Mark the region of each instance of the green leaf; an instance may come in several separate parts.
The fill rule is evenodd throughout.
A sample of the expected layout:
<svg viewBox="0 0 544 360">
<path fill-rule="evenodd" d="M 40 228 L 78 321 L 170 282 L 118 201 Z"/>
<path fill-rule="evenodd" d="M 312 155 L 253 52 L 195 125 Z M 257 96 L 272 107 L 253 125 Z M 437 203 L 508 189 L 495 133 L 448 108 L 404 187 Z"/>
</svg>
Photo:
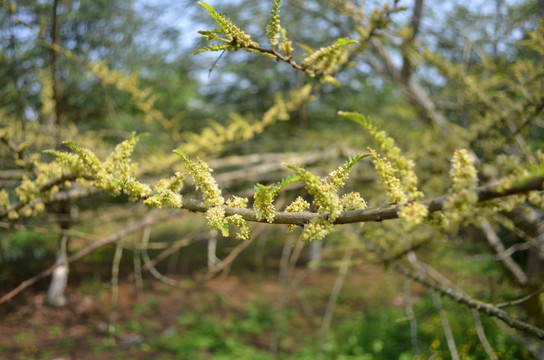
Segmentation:
<svg viewBox="0 0 544 360">
<path fill-rule="evenodd" d="M 181 150 L 177 149 L 173 150 L 173 152 L 179 156 L 186 162 L 190 161 L 189 160 L 182 152 Z"/>
<path fill-rule="evenodd" d="M 203 7 L 207 10 L 212 13 L 215 13 L 216 12 L 212 6 L 204 2 L 199 1 L 198 4 Z"/>
<path fill-rule="evenodd" d="M 357 40 L 353 40 L 348 38 L 340 38 L 335 41 L 336 46 L 337 45 L 340 46 L 344 46 L 356 43 L 358 42 Z"/>
<path fill-rule="evenodd" d="M 232 49 L 234 48 L 230 45 L 226 44 L 223 44 L 219 45 L 205 46 L 198 50 L 193 53 L 195 55 L 205 52 L 214 51 L 220 51 Z"/>
<path fill-rule="evenodd" d="M 275 184 L 272 189 L 274 192 L 274 196 L 277 196 L 281 190 L 287 186 L 300 180 L 300 176 L 297 174 L 291 174 L 286 178 Z"/>
<path fill-rule="evenodd" d="M 347 160 L 345 164 L 348 170 L 350 168 L 354 165 L 359 161 L 364 158 L 371 156 L 371 154 L 370 153 L 366 153 L 364 154 L 358 154 L 348 158 L 348 162 Z"/>
</svg>

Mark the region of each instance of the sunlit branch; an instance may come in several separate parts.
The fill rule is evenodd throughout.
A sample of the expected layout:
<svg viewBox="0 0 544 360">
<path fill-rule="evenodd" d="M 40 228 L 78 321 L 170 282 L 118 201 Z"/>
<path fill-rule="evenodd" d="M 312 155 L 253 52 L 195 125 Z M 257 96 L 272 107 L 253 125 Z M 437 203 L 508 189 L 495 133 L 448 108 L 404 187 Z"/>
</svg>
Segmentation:
<svg viewBox="0 0 544 360">
<path fill-rule="evenodd" d="M 347 211 L 339 215 L 333 224 L 342 224 L 366 222 L 380 222 L 386 220 L 399 218 L 399 212 L 403 206 L 397 205 L 388 206 L 370 209 Z M 479 187 L 475 190 L 478 196 L 478 202 L 482 202 L 512 195 L 521 194 L 531 191 L 539 191 L 544 189 L 544 175 L 530 180 L 517 186 L 513 186 L 508 189 L 500 190 L 498 186 L 483 186 Z M 303 226 L 316 217 L 325 217 L 328 215 L 309 212 L 290 213 L 286 212 L 276 212 L 273 223 L 280 224 L 291 224 Z M 258 220 L 255 211 L 248 209 L 225 207 L 225 212 L 227 216 L 239 214 L 246 220 L 254 222 L 266 222 L 266 220 Z M 443 210 L 451 194 L 443 195 L 444 196 L 421 202 L 428 207 L 429 212 L 435 212 Z M 198 201 L 184 200 L 183 207 L 184 209 L 195 212 L 204 212 L 208 209 L 203 203 Z"/>
</svg>

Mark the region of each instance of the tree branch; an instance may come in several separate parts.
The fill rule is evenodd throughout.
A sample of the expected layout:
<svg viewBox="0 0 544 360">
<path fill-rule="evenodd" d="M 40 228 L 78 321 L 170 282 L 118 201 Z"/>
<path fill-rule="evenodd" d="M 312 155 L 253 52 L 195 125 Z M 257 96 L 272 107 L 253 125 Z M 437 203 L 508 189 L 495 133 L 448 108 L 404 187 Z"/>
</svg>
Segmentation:
<svg viewBox="0 0 544 360">
<path fill-rule="evenodd" d="M 414 5 L 413 14 L 410 23 L 410 28 L 412 29 L 412 33 L 409 39 L 406 40 L 403 45 L 403 63 L 401 73 L 401 77 L 402 81 L 407 81 L 411 74 L 411 61 L 406 49 L 410 44 L 416 37 L 419 30 L 422 15 L 423 5 L 423 0 L 415 0 Z"/>
<path fill-rule="evenodd" d="M 95 178 L 89 175 L 69 174 L 52 180 L 40 187 L 38 191 L 42 193 L 46 192 L 55 186 L 60 185 L 67 181 L 73 181 L 79 179 L 84 179 L 91 180 Z M 28 205 L 33 205 L 37 201 L 49 202 L 45 199 L 35 199 L 28 201 L 22 201 L 15 204 L 6 209 L 0 211 L 0 219 L 8 217 L 9 213 L 13 211 L 17 211 L 24 207 Z M 58 197 L 53 201 L 63 201 L 62 197 Z M 51 196 L 54 198 L 57 194 Z M 66 198 L 71 198 L 70 196 Z"/>
<path fill-rule="evenodd" d="M 447 133 L 446 128 L 449 122 L 443 114 L 438 110 L 433 102 L 428 96 L 420 85 L 412 80 L 408 79 L 403 79 L 401 75 L 401 71 L 395 66 L 391 57 L 379 39 L 373 38 L 370 42 L 373 49 L 379 59 L 368 57 L 366 59 L 367 64 L 371 66 L 373 70 L 380 74 L 393 84 L 399 87 L 399 88 L 408 101 L 417 107 L 425 118 L 429 120 L 443 130 L 444 133 Z"/>
<path fill-rule="evenodd" d="M 138 231 L 143 228 L 159 222 L 170 220 L 180 215 L 177 211 L 166 216 L 160 217 L 151 217 L 142 221 L 126 227 L 119 231 L 106 237 L 99 241 L 97 241 L 82 249 L 73 255 L 67 258 L 66 262 L 67 264 L 78 260 L 99 248 L 114 242 L 120 238 L 134 232 Z M 0 304 L 5 303 L 24 290 L 35 283 L 39 280 L 51 275 L 56 268 L 64 264 L 57 263 L 47 269 L 22 283 L 12 290 L 0 297 Z"/>
<path fill-rule="evenodd" d="M 505 249 L 503 244 L 491 225 L 488 221 L 484 220 L 481 224 L 482 231 L 484 232 L 485 236 L 487 242 L 493 250 L 499 257 L 499 259 L 504 268 L 510 273 L 518 284 L 523 285 L 528 284 L 528 277 L 521 268 L 510 256 L 505 253 Z"/>
<path fill-rule="evenodd" d="M 506 323 L 511 327 L 544 340 L 544 330 L 523 321 L 514 318 L 504 311 L 490 304 L 474 299 L 460 291 L 450 287 L 446 287 L 438 283 L 427 278 L 425 273 L 413 271 L 403 266 L 397 262 L 394 262 L 389 265 L 400 273 L 411 279 L 420 283 L 426 287 L 434 290 L 448 297 L 461 304 L 467 305 L 470 309 L 475 309 L 488 315 L 496 318 Z"/>
<path fill-rule="evenodd" d="M 343 212 L 332 224 L 342 224 L 366 222 L 382 222 L 380 221 L 399 218 L 399 212 L 403 207 L 403 205 L 390 205 L 372 209 L 356 210 Z M 478 202 L 482 202 L 512 195 L 521 194 L 533 191 L 539 191 L 544 189 L 544 175 L 536 178 L 531 179 L 524 183 L 502 190 L 496 185 L 481 186 L 475 189 L 478 196 Z M 291 224 L 303 226 L 318 217 L 326 218 L 328 214 L 321 214 L 310 212 L 300 212 L 296 213 L 282 212 L 276 212 L 273 223 L 278 224 Z M 227 216 L 238 214 L 248 221 L 257 222 L 266 222 L 266 220 L 258 220 L 254 211 L 250 209 L 233 208 L 225 206 L 225 212 Z M 427 206 L 429 212 L 434 212 L 443 210 L 448 200 L 452 194 L 448 194 L 440 197 L 421 202 Z M 209 209 L 201 202 L 188 200 L 184 200 L 182 208 L 195 212 L 205 212 Z"/>
</svg>

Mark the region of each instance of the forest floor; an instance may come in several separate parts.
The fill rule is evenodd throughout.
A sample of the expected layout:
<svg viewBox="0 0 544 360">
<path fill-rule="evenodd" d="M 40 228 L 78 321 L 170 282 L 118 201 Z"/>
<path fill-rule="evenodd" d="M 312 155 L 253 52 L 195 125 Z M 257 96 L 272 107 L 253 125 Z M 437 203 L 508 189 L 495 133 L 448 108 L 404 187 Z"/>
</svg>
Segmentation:
<svg viewBox="0 0 544 360">
<path fill-rule="evenodd" d="M 272 358 L 272 353 L 280 354 L 280 358 L 290 358 L 290 354 L 311 345 L 320 335 L 319 331 L 332 288 L 338 276 L 337 270 L 325 269 L 310 271 L 305 268 L 295 269 L 293 277 L 305 275 L 296 289 L 286 296 L 279 285 L 277 273 L 264 275 L 249 271 L 230 274 L 197 287 L 189 280 L 184 280 L 185 289 L 173 287 L 149 277 L 143 279 L 143 289 L 139 289 L 127 276 L 119 282 L 117 311 L 112 311 L 112 293 L 109 281 L 93 278 L 70 283 L 67 290 L 68 304 L 60 309 L 45 304 L 45 292 L 29 289 L 0 310 L 0 359 L 152 359 Z M 334 314 L 339 318 L 369 311 L 372 307 L 391 306 L 402 310 L 405 304 L 402 283 L 377 266 L 366 265 L 350 269 Z"/>
</svg>

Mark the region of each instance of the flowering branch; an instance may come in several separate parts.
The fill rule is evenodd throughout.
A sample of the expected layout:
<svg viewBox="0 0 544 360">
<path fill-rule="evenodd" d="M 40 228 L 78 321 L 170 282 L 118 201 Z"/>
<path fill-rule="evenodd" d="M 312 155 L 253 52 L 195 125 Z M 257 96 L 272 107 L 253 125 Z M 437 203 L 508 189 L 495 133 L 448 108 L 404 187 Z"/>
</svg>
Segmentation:
<svg viewBox="0 0 544 360">
<path fill-rule="evenodd" d="M 399 218 L 399 213 L 403 205 L 393 205 L 369 209 L 346 211 L 340 214 L 332 224 L 342 224 L 366 222 L 382 222 L 380 221 Z M 505 190 L 501 190 L 498 185 L 494 186 L 481 186 L 474 189 L 478 197 L 478 203 L 508 196 L 526 193 L 532 191 L 540 191 L 544 190 L 544 176 L 541 176 Z M 276 212 L 272 223 L 277 224 L 289 224 L 303 226 L 309 223 L 314 219 L 320 217 L 327 218 L 329 214 L 320 214 L 312 212 L 299 212 L 295 213 L 285 212 Z M 236 208 L 225 206 L 224 208 L 226 216 L 237 214 L 242 216 L 246 220 L 254 222 L 268 222 L 264 219 L 259 221 L 254 210 L 243 208 Z M 453 194 L 446 195 L 422 202 L 428 209 L 429 213 L 443 210 L 449 199 Z M 206 212 L 208 208 L 202 202 L 190 200 L 185 200 L 181 208 L 195 212 Z"/>
</svg>

